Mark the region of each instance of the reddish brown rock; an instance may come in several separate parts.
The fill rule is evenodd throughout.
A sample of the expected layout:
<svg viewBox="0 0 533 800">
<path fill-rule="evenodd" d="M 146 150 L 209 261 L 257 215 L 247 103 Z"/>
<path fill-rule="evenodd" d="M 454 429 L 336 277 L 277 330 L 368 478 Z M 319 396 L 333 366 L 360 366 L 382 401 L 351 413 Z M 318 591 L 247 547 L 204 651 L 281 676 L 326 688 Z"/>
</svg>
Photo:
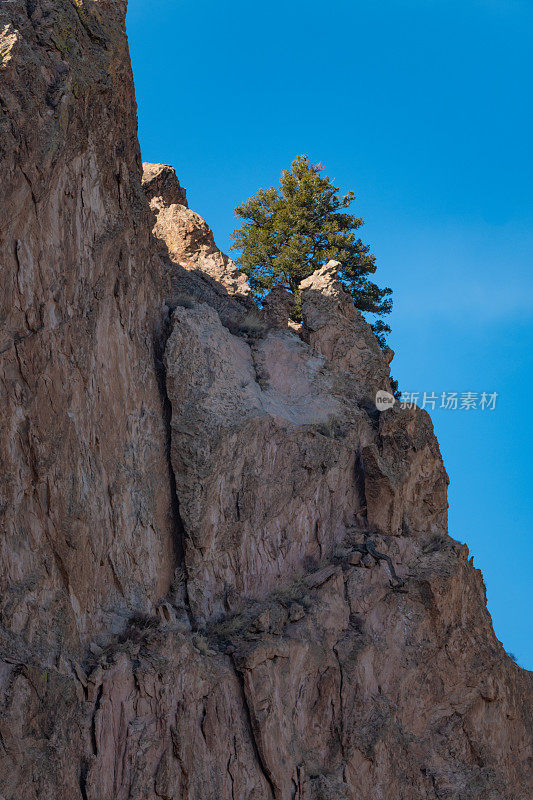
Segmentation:
<svg viewBox="0 0 533 800">
<path fill-rule="evenodd" d="M 442 460 L 429 415 L 419 408 L 403 409 L 397 406 L 379 415 L 379 435 L 374 443 L 362 448 L 361 455 L 364 474 L 366 509 L 369 524 L 394 534 L 428 532 L 441 533 L 447 530 L 447 489 L 449 481 Z"/>
<path fill-rule="evenodd" d="M 339 262 L 331 261 L 302 282 L 300 286 L 303 319 L 302 338 L 336 365 L 339 369 L 350 373 L 355 379 L 360 396 L 374 398 L 377 390 L 390 391 L 389 365 L 391 358 L 384 355 L 372 330 L 355 307 L 351 297 L 337 278 L 337 272 L 340 266 Z"/>
<path fill-rule="evenodd" d="M 108 0 L 17 0 L 0 6 L 0 250 L 3 280 L 0 295 L 0 526 L 0 799 L 5 800 L 292 800 L 527 800 L 531 795 L 531 675 L 513 663 L 493 634 L 481 575 L 468 560 L 468 550 L 446 534 L 446 475 L 428 415 L 417 410 L 376 410 L 373 393 L 388 386 L 388 360 L 337 280 L 331 263 L 308 279 L 302 289 L 305 341 L 255 308 L 235 267 L 216 247 L 205 222 L 189 209 L 172 167 L 146 167 L 143 192 L 133 92 L 124 28 L 125 3 Z"/>
<path fill-rule="evenodd" d="M 167 589 L 173 573 L 174 536 L 162 406 L 154 365 L 153 339 L 162 295 L 159 277 L 149 266 L 152 261 L 149 222 L 140 183 L 134 95 L 122 16 L 111 3 L 41 2 L 3 4 L 0 10 L 0 172 L 0 243 L 2 274 L 0 298 L 0 426 L 1 620 L 8 630 L 48 647 L 76 646 L 97 631 L 122 629 L 129 608 L 150 609 Z"/>
</svg>

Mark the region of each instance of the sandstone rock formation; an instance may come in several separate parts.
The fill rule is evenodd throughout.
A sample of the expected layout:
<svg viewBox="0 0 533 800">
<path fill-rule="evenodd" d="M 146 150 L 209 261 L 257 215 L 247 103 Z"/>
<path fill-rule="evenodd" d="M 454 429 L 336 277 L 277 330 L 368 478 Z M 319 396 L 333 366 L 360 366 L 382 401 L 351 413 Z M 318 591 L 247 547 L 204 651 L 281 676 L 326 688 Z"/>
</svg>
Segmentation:
<svg viewBox="0 0 533 800">
<path fill-rule="evenodd" d="M 3 280 L 0 295 L 1 426 L 0 453 L 0 798 L 4 800 L 380 800 L 526 800 L 531 794 L 531 675 L 509 660 L 491 627 L 481 575 L 446 529 L 446 475 L 428 415 L 416 409 L 378 412 L 372 401 L 376 389 L 389 389 L 388 360 L 338 281 L 334 263 L 302 282 L 302 331 L 287 329 L 288 306 L 274 295 L 262 310 L 254 306 L 242 274 L 217 248 L 207 224 L 190 209 L 172 167 L 145 164 L 142 186 L 133 90 L 124 27 L 125 3 L 108 0 L 17 0 L 0 6 L 0 258 Z"/>
</svg>

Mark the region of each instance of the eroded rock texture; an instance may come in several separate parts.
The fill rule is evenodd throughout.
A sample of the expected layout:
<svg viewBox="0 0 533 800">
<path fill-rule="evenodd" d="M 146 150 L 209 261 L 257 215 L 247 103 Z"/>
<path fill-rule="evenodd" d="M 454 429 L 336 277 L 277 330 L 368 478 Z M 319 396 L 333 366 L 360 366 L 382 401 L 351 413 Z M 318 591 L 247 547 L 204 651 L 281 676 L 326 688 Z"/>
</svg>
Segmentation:
<svg viewBox="0 0 533 800">
<path fill-rule="evenodd" d="M 274 291 L 261 310 L 254 305 L 242 274 L 216 246 L 207 224 L 187 207 L 186 194 L 168 165 L 141 166 L 136 134 L 135 104 L 124 27 L 125 3 L 108 0 L 18 0 L 0 5 L 0 254 L 2 273 L 0 324 L 0 526 L 0 799 L 5 800 L 317 800 L 525 800 L 531 796 L 531 676 L 512 663 L 493 634 L 481 576 L 468 559 L 468 550 L 446 534 L 446 475 L 428 415 L 419 410 L 375 410 L 374 391 L 389 388 L 388 360 L 337 279 L 335 264 L 330 263 L 302 283 L 303 326 L 289 326 L 290 299 Z"/>
<path fill-rule="evenodd" d="M 0 239 L 2 272 L 0 349 L 1 437 L 0 509 L 2 532 L 1 614 L 6 628 L 48 648 L 55 637 L 59 649 L 107 626 L 121 630 L 128 607 L 149 610 L 170 585 L 174 547 L 164 425 L 154 363 L 154 329 L 159 322 L 162 297 L 161 277 L 153 265 L 149 218 L 141 187 L 135 104 L 121 7 L 113 2 L 4 2 L 0 7 Z"/>
</svg>

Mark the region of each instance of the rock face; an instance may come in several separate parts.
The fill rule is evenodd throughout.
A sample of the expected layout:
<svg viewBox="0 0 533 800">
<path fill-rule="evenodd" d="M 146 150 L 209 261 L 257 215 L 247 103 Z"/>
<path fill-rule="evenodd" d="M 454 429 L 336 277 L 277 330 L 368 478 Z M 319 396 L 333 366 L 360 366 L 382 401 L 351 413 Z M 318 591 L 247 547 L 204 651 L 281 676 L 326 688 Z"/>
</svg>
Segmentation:
<svg viewBox="0 0 533 800">
<path fill-rule="evenodd" d="M 154 330 L 159 323 L 162 289 L 149 234 L 150 220 L 141 190 L 134 95 L 120 3 L 43 2 L 4 2 L 0 9 L 0 238 L 2 281 L 0 300 L 1 437 L 0 441 L 1 619 L 7 630 L 45 648 L 76 644 L 104 628 L 121 630 L 132 606 L 148 612 L 170 584 L 175 547 L 162 406 L 154 364 Z"/>
<path fill-rule="evenodd" d="M 302 283 L 302 329 L 289 328 L 290 299 L 275 291 L 262 310 L 255 307 L 243 276 L 217 247 L 206 223 L 187 207 L 186 195 L 171 166 L 145 164 L 142 185 L 133 90 L 124 29 L 125 3 L 102 0 L 17 0 L 0 7 L 0 247 L 2 274 L 0 325 L 1 410 L 0 793 L 1 800 L 338 800 L 446 800 L 525 800 L 531 796 L 531 676 L 511 662 L 493 633 L 481 576 L 468 559 L 468 550 L 447 535 L 447 478 L 429 417 L 418 409 L 376 411 L 375 390 L 390 388 L 387 356 L 337 280 L 337 265 L 330 263 Z"/>
<path fill-rule="evenodd" d="M 294 309 L 295 303 L 293 295 L 280 287 L 274 287 L 264 299 L 262 308 L 265 319 L 268 323 L 274 327 L 287 328 L 289 325 L 289 319 Z"/>
<path fill-rule="evenodd" d="M 330 359 L 310 348 L 291 330 L 265 329 L 235 336 L 223 326 L 218 314 L 205 303 L 175 310 L 166 351 L 167 390 L 172 407 L 172 461 L 184 527 L 189 596 L 193 612 L 203 620 L 232 609 L 243 598 L 258 597 L 332 555 L 354 525 L 371 525 L 393 535 L 412 533 L 442 533 L 446 528 L 446 495 L 447 479 L 427 414 L 392 410 L 376 420 L 357 404 L 358 391 L 367 395 L 376 376 L 347 369 L 344 354 Z M 332 325 L 338 300 L 347 296 L 332 272 L 322 306 Z M 315 296 L 304 291 L 302 297 L 304 321 L 315 312 Z M 378 346 L 371 356 L 379 362 L 385 388 L 389 386 L 387 363 Z M 336 331 L 342 341 L 345 322 L 342 318 Z"/>
<path fill-rule="evenodd" d="M 303 570 L 308 562 L 319 563 L 339 543 L 360 508 L 357 459 L 359 438 L 371 440 L 368 421 L 343 398 L 332 395 L 335 379 L 324 358 L 311 353 L 294 333 L 272 331 L 259 340 L 232 335 L 222 324 L 217 313 L 204 303 L 191 309 L 177 308 L 173 316 L 173 329 L 166 352 L 168 394 L 172 405 L 172 461 L 185 531 L 189 596 L 194 613 L 204 619 L 232 608 L 233 600 L 260 595 L 274 588 L 280 579 L 289 580 Z"/>
<path fill-rule="evenodd" d="M 300 284 L 302 300 L 303 324 L 302 336 L 304 340 L 343 370 L 351 374 L 358 385 L 360 397 L 373 400 L 378 389 L 390 391 L 388 363 L 371 329 L 353 303 L 351 297 L 343 288 L 337 277 L 338 262 L 331 261 Z"/>
</svg>

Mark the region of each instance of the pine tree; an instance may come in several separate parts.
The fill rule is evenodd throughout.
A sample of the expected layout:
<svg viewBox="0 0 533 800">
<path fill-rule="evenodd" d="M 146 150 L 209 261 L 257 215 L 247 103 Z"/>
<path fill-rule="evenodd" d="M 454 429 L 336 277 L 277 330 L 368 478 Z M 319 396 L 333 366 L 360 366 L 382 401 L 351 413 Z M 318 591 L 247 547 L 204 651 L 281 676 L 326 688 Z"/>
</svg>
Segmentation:
<svg viewBox="0 0 533 800">
<path fill-rule="evenodd" d="M 260 301 L 273 286 L 281 286 L 296 296 L 296 319 L 299 315 L 298 287 L 300 282 L 329 260 L 333 259 L 341 262 L 339 277 L 352 296 L 356 307 L 363 312 L 379 316 L 389 314 L 392 308 L 391 288 L 381 289 L 368 278 L 376 271 L 375 257 L 355 233 L 363 224 L 363 220 L 345 211 L 354 201 L 353 191 L 339 198 L 339 190 L 323 172 L 323 166 L 310 164 L 307 156 L 301 155 L 292 162 L 291 169 L 283 171 L 279 188 L 260 189 L 257 194 L 235 209 L 236 215 L 244 220 L 243 225 L 232 234 L 233 244 L 231 248 L 240 252 L 237 262 L 248 277 L 253 295 Z M 390 328 L 382 319 L 378 319 L 371 325 L 381 345 L 385 348 L 385 338 Z"/>
</svg>

